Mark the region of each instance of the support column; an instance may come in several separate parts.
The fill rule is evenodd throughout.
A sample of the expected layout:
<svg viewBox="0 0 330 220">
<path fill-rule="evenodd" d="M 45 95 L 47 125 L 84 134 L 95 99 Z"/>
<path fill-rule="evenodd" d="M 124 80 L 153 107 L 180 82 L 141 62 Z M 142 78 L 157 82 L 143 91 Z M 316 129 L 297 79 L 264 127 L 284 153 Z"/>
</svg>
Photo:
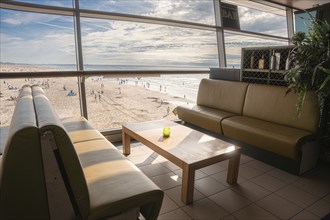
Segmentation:
<svg viewBox="0 0 330 220">
<path fill-rule="evenodd" d="M 214 0 L 214 9 L 215 17 L 216 31 L 217 41 L 218 53 L 218 57 L 219 67 L 226 67 L 227 65 L 226 61 L 225 42 L 224 35 L 224 31 L 222 27 L 221 19 L 221 15 L 220 4 L 221 0 Z"/>
<path fill-rule="evenodd" d="M 294 29 L 293 14 L 293 10 L 290 8 L 286 8 L 286 16 L 287 26 L 288 38 L 291 39 L 294 33 Z M 288 41 L 289 45 L 293 45 L 291 41 L 291 40 Z"/>
<path fill-rule="evenodd" d="M 76 54 L 77 71 L 84 71 L 83 64 L 82 44 L 81 37 L 80 14 L 79 4 L 79 0 L 73 0 L 74 8 L 75 10 L 74 19 L 75 36 Z M 87 107 L 87 103 L 85 85 L 85 76 L 78 76 L 78 83 L 79 95 L 80 107 L 81 115 L 88 119 Z"/>
</svg>

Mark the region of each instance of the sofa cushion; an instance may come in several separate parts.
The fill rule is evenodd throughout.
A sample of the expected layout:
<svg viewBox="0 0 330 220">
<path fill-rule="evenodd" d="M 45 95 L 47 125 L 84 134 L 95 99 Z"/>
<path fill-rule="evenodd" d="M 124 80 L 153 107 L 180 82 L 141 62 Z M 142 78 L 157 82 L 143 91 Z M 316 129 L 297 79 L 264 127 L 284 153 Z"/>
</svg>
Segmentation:
<svg viewBox="0 0 330 220">
<path fill-rule="evenodd" d="M 101 140 L 94 140 L 76 143 L 75 142 L 74 146 L 81 162 L 86 179 L 90 198 L 90 213 L 88 219 L 98 219 L 103 218 L 108 215 L 115 215 L 142 205 L 142 211 L 147 219 L 155 218 L 149 215 L 153 212 L 153 207 L 148 207 L 148 205 L 160 206 L 159 202 L 163 196 L 163 192 L 149 179 L 133 164 L 109 142 L 105 139 Z"/>
<path fill-rule="evenodd" d="M 198 92 L 197 101 L 197 105 L 201 105 L 207 107 L 214 108 L 220 110 L 237 114 L 242 115 L 243 107 L 246 91 L 248 84 L 241 82 L 236 82 L 220 80 L 203 79 L 200 83 Z"/>
<path fill-rule="evenodd" d="M 96 129 L 91 126 L 87 120 L 83 117 L 74 117 L 72 118 L 67 118 L 62 120 L 62 122 L 72 142 L 75 143 L 91 140 L 104 139 L 104 136 Z"/>
<path fill-rule="evenodd" d="M 307 131 L 286 126 L 257 119 L 247 117 L 243 116 L 232 116 L 234 117 L 227 118 L 222 121 L 222 126 L 224 135 L 242 142 L 274 153 L 291 159 L 296 159 L 298 152 L 298 143 L 304 139 L 312 137 L 312 133 Z"/>
<path fill-rule="evenodd" d="M 222 134 L 222 129 L 220 124 L 222 119 L 235 115 L 232 113 L 212 108 L 202 106 L 198 105 L 183 105 L 177 107 L 176 110 L 179 118 L 182 120 L 192 124 L 211 131 L 214 132 Z"/>
<path fill-rule="evenodd" d="M 295 114 L 297 95 L 292 92 L 286 95 L 287 88 L 278 86 L 255 84 L 250 84 L 248 87 L 244 106 L 243 115 L 245 116 L 259 119 L 284 125 L 304 130 L 315 133 L 317 129 L 319 118 L 319 111 L 318 102 L 316 96 L 313 92 L 308 92 L 305 98 L 305 102 L 302 110 L 301 117 L 298 119 L 295 118 Z"/>
</svg>

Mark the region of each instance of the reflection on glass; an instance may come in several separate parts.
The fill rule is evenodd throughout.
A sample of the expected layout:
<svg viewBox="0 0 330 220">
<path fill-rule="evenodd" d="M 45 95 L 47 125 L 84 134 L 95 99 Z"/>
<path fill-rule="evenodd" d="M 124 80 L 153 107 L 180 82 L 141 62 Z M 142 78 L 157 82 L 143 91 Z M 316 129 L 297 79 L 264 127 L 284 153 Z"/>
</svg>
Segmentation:
<svg viewBox="0 0 330 220">
<path fill-rule="evenodd" d="M 226 50 L 227 66 L 231 68 L 240 68 L 241 62 L 241 49 L 247 47 L 260 47 L 279 46 L 286 46 L 289 44 L 286 42 L 282 41 L 278 41 L 261 38 L 252 37 L 234 34 L 225 33 Z"/>
<path fill-rule="evenodd" d="M 80 0 L 80 8 L 87 9 L 120 13 L 139 15 L 146 16 L 162 18 L 178 20 L 200 23 L 214 25 L 215 22 L 214 17 L 213 1 L 206 1 L 186 0 L 182 1 L 174 0 L 159 1 L 153 0 L 130 0 L 128 5 L 127 1 L 119 0 L 106 1 L 102 1 Z"/>
</svg>

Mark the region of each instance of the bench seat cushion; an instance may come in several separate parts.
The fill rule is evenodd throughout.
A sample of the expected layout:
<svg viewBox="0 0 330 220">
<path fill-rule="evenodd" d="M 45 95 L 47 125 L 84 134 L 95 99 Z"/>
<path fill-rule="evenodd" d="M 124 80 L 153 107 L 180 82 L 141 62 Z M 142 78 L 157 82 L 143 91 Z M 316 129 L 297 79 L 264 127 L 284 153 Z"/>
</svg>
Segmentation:
<svg viewBox="0 0 330 220">
<path fill-rule="evenodd" d="M 216 133 L 223 134 L 222 129 L 220 124 L 222 119 L 232 116 L 236 114 L 216 109 L 198 105 L 183 105 L 177 107 L 176 110 L 179 118 L 182 120 L 192 124 L 211 131 Z"/>
<path fill-rule="evenodd" d="M 93 128 L 87 120 L 83 117 L 75 117 L 71 118 L 67 118 L 62 120 L 63 125 L 65 128 L 73 144 L 74 143 L 83 142 L 83 141 L 92 140 L 104 139 L 104 137 L 97 129 Z"/>
<path fill-rule="evenodd" d="M 288 158 L 292 159 L 296 159 L 298 152 L 297 146 L 299 142 L 303 139 L 311 138 L 313 133 L 299 129 L 257 119 L 247 117 L 239 116 L 235 116 L 222 120 L 222 126 L 224 135 L 250 145 L 263 149 Z"/>
<path fill-rule="evenodd" d="M 144 214 L 151 213 L 155 206 L 160 208 L 163 195 L 163 192 L 149 179 L 114 146 L 104 138 L 101 140 L 94 140 L 75 143 L 74 146 L 83 168 L 84 175 L 86 179 L 90 201 L 90 211 L 88 219 L 99 219 L 110 215 L 116 215 L 142 205 L 142 210 L 140 211 Z M 148 207 L 148 204 L 153 204 L 154 207 Z M 147 218 L 152 217 L 147 215 Z"/>
</svg>

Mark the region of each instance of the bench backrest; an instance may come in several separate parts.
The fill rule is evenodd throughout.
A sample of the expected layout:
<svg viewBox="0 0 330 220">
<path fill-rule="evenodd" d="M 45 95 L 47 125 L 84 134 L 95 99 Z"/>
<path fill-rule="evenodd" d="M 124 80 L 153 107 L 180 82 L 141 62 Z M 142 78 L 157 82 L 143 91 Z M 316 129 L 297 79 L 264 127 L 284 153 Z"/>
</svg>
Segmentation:
<svg viewBox="0 0 330 220">
<path fill-rule="evenodd" d="M 36 86 L 32 87 L 37 119 L 39 124 L 40 132 L 42 133 L 50 131 L 54 136 L 54 137 L 62 163 L 64 169 L 69 182 L 69 184 L 73 194 L 75 202 L 79 210 L 80 215 L 84 219 L 88 216 L 89 206 L 89 202 L 88 191 L 86 182 L 81 165 L 76 152 L 72 143 L 60 120 L 57 115 L 54 111 L 48 99 L 44 93 L 40 92 L 40 87 Z"/>
<path fill-rule="evenodd" d="M 235 113 L 241 115 L 243 110 L 243 106 L 248 83 L 219 80 L 206 79 L 202 79 L 200 83 L 198 93 L 197 100 L 197 104 L 229 112 Z"/>
<path fill-rule="evenodd" d="M 0 219 L 25 219 L 27 215 L 32 219 L 49 219 L 48 205 L 43 168 L 43 163 L 41 154 L 39 134 L 39 130 L 37 125 L 33 101 L 30 86 L 24 86 L 20 91 L 15 109 L 12 118 L 6 143 L 4 147 L 0 168 Z"/>
<path fill-rule="evenodd" d="M 246 116 L 280 124 L 292 127 L 301 129 L 315 133 L 317 130 L 319 118 L 319 108 L 317 98 L 314 92 L 308 92 L 306 95 L 304 105 L 301 114 L 301 116 L 298 120 L 295 116 L 296 103 L 297 99 L 297 94 L 293 93 L 293 92 L 286 94 L 287 88 L 279 86 L 255 84 L 249 84 L 247 91 L 245 102 L 244 106 L 243 115 Z"/>
</svg>

